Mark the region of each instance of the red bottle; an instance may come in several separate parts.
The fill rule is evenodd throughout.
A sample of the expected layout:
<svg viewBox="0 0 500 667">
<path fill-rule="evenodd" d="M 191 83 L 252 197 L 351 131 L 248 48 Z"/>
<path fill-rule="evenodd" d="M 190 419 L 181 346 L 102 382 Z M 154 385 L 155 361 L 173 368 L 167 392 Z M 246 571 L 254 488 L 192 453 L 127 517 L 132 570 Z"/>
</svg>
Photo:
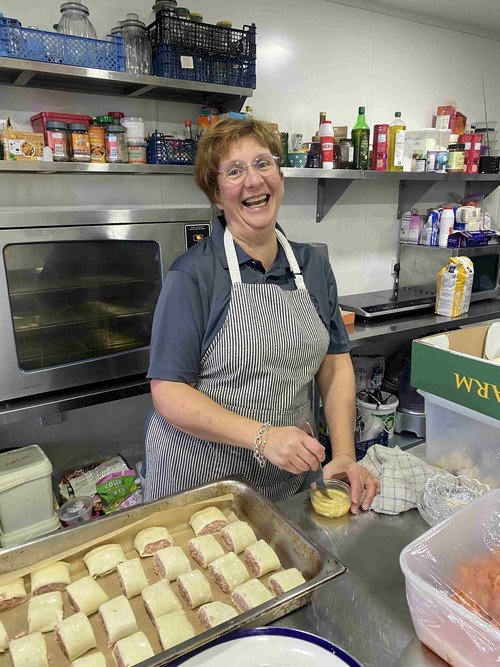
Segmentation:
<svg viewBox="0 0 500 667">
<path fill-rule="evenodd" d="M 388 136 L 389 124 L 379 124 L 374 126 L 374 136 L 372 154 L 372 160 L 371 169 L 379 171 L 387 171 L 388 145 Z"/>
<path fill-rule="evenodd" d="M 330 120 L 326 120 L 322 122 L 319 132 L 322 156 L 322 168 L 328 169 L 332 169 L 334 165 L 334 133 L 332 124 Z"/>
</svg>

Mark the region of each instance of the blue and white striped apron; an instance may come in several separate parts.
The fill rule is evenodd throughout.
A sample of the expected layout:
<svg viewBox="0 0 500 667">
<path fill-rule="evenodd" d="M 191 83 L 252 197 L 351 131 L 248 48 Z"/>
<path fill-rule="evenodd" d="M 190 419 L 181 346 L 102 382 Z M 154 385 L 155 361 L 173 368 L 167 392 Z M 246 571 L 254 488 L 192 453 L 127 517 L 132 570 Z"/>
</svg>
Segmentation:
<svg viewBox="0 0 500 667">
<path fill-rule="evenodd" d="M 230 304 L 225 322 L 202 358 L 196 389 L 231 411 L 262 423 L 269 422 L 274 426 L 298 425 L 304 419 L 312 421 L 308 387 L 326 355 L 329 343 L 329 334 L 313 305 L 294 254 L 285 236 L 276 230 L 277 237 L 285 252 L 295 281 L 296 290 L 286 291 L 274 284 L 247 284 L 242 282 L 232 235 L 226 227 L 224 238 L 225 250 L 232 284 Z M 176 428 L 154 411 L 146 430 L 145 447 L 146 480 L 144 497 L 147 501 L 235 474 L 242 475 L 274 502 L 295 494 L 307 485 L 309 473 L 295 475 L 269 463 L 262 469 L 249 449 L 201 440 Z"/>
</svg>

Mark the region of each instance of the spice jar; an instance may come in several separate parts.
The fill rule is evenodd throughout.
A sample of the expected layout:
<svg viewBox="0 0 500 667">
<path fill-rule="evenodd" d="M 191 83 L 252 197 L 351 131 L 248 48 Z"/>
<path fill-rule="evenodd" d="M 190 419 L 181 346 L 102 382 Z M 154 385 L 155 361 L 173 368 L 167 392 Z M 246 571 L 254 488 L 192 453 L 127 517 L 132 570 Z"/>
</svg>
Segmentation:
<svg viewBox="0 0 500 667">
<path fill-rule="evenodd" d="M 144 139 L 136 138 L 132 138 L 127 141 L 128 161 L 129 163 L 144 164 L 147 162 L 146 152 L 147 144 Z"/>
<path fill-rule="evenodd" d="M 343 137 L 340 141 L 340 169 L 352 169 L 354 161 L 354 148 L 352 140 Z"/>
<path fill-rule="evenodd" d="M 89 136 L 91 151 L 91 162 L 96 163 L 106 163 L 105 136 L 105 128 L 97 125 L 93 125 L 89 127 Z"/>
<path fill-rule="evenodd" d="M 45 128 L 46 139 L 47 145 L 52 149 L 53 161 L 69 161 L 67 134 L 68 128 L 67 124 L 61 121 L 47 121 Z"/>
<path fill-rule="evenodd" d="M 89 134 L 87 125 L 80 123 L 68 124 L 68 144 L 70 161 L 81 162 L 90 162 L 91 156 L 91 152 Z"/>
<path fill-rule="evenodd" d="M 455 144 L 450 144 L 448 147 L 448 164 L 446 169 L 448 173 L 463 173 L 465 168 L 465 143 L 457 143 Z"/>
<path fill-rule="evenodd" d="M 120 125 L 109 125 L 106 129 L 105 137 L 106 157 L 106 161 L 112 163 L 128 163 L 128 156 L 126 132 L 126 128 Z"/>
</svg>

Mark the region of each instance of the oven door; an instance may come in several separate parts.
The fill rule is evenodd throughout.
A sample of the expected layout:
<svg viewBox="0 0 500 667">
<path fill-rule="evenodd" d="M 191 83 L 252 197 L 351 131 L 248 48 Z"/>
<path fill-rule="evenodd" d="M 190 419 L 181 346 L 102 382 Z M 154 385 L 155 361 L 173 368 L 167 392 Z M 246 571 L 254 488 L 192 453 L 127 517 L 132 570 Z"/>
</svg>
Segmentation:
<svg viewBox="0 0 500 667">
<path fill-rule="evenodd" d="M 172 261 L 186 249 L 187 231 L 191 225 L 185 222 L 163 222 L 157 223 L 111 224 L 5 229 L 0 229 L 0 320 L 2 324 L 0 336 L 0 402 L 145 373 L 148 366 L 150 337 L 153 314 L 164 276 Z"/>
<path fill-rule="evenodd" d="M 460 255 L 466 255 L 472 260 L 474 267 L 474 276 L 472 290 L 471 300 L 476 301 L 489 298 L 495 298 L 500 295 L 500 245 L 496 244 L 488 244 L 490 245 L 467 248 L 460 248 L 453 254 Z"/>
</svg>

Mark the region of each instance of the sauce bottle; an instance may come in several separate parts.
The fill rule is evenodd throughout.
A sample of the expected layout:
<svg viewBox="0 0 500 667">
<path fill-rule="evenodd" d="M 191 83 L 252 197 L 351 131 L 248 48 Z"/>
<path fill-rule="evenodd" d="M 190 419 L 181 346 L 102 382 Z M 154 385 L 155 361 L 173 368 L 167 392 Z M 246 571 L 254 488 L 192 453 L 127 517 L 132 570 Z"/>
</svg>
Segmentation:
<svg viewBox="0 0 500 667">
<path fill-rule="evenodd" d="M 406 124 L 401 118 L 401 112 L 395 112 L 395 117 L 389 126 L 388 135 L 388 171 L 403 171 L 403 165 L 404 147 Z"/>
<path fill-rule="evenodd" d="M 353 168 L 359 170 L 367 170 L 369 167 L 369 141 L 370 131 L 365 119 L 365 107 L 361 106 L 358 109 L 358 117 L 356 123 L 352 129 L 351 135 L 354 151 L 354 161 Z"/>
</svg>

